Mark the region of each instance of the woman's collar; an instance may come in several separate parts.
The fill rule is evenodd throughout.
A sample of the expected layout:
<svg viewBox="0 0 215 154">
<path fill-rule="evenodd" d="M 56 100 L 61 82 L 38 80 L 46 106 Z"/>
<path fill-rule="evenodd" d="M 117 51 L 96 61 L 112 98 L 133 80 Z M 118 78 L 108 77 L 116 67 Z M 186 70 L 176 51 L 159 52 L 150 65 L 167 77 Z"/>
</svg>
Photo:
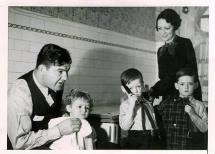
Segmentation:
<svg viewBox="0 0 215 154">
<path fill-rule="evenodd" d="M 175 33 L 175 37 L 174 35 L 172 39 L 170 42 L 165 42 L 165 46 L 167 44 L 171 45 L 169 44 L 174 44 L 176 40 L 177 36 L 178 37 Z"/>
</svg>

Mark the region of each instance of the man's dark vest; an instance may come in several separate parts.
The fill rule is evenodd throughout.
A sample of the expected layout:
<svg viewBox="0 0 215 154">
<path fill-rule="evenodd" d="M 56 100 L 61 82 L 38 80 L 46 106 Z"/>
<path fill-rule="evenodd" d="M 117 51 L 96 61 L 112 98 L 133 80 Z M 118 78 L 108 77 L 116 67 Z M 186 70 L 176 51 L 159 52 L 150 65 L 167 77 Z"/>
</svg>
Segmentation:
<svg viewBox="0 0 215 154">
<path fill-rule="evenodd" d="M 33 71 L 31 71 L 27 73 L 19 78 L 19 79 L 23 79 L 26 80 L 27 83 L 30 90 L 33 104 L 33 110 L 31 118 L 32 122 L 32 131 L 37 131 L 43 129 L 47 129 L 48 127 L 48 123 L 50 120 L 50 119 L 58 117 L 61 115 L 60 111 L 61 107 L 61 103 L 63 91 L 59 91 L 55 93 L 52 89 L 52 93 L 54 93 L 54 97 L 52 94 L 52 97 L 54 101 L 54 103 L 50 107 L 44 96 L 35 83 L 33 79 Z M 34 118 L 36 119 L 35 116 L 39 117 L 38 120 L 33 120 Z M 40 119 L 43 118 L 43 120 Z"/>
</svg>

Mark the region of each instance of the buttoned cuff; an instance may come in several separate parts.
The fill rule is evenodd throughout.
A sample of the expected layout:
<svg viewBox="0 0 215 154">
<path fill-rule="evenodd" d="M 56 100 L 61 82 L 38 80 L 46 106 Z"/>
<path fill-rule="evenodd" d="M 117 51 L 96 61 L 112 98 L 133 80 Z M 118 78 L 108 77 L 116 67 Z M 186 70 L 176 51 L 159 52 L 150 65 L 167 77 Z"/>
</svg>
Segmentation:
<svg viewBox="0 0 215 154">
<path fill-rule="evenodd" d="M 57 126 L 54 127 L 50 128 L 49 128 L 47 133 L 48 135 L 48 139 L 50 140 L 54 140 L 61 137 L 61 136 L 60 132 Z"/>
</svg>

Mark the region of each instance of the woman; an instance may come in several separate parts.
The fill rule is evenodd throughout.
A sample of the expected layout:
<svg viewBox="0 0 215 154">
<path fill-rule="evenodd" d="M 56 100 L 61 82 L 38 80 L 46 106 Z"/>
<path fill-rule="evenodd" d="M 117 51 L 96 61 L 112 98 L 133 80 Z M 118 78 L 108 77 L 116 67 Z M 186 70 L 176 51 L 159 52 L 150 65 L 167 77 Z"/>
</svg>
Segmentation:
<svg viewBox="0 0 215 154">
<path fill-rule="evenodd" d="M 190 39 L 180 37 L 180 36 L 176 35 L 176 30 L 180 27 L 181 23 L 181 19 L 179 15 L 175 11 L 171 9 L 166 9 L 160 13 L 157 18 L 156 23 L 156 29 L 161 38 L 165 43 L 162 47 L 159 48 L 157 54 L 158 64 L 159 80 L 150 90 L 149 94 L 152 100 L 162 95 L 162 100 L 166 99 L 168 95 L 174 94 L 177 92 L 174 87 L 174 83 L 176 72 L 180 69 L 185 67 L 189 67 L 193 69 L 198 77 L 197 65 L 194 48 Z M 164 144 L 165 149 L 165 133 L 162 125 L 162 121 L 161 117 L 158 113 L 156 106 L 155 108 L 156 119 L 157 121 L 161 132 L 161 136 Z M 203 100 L 202 99 L 201 89 L 199 79 L 198 82 L 198 87 L 194 93 L 194 97 L 199 100 Z M 156 104 L 156 101 L 161 101 L 156 99 L 153 104 Z"/>
<path fill-rule="evenodd" d="M 174 85 L 174 81 L 176 72 L 181 68 L 188 67 L 193 68 L 195 72 L 198 76 L 197 64 L 196 61 L 195 52 L 191 41 L 187 38 L 183 38 L 177 35 L 176 34 L 176 30 L 180 27 L 181 21 L 180 17 L 174 10 L 170 9 L 166 9 L 160 13 L 157 18 L 156 23 L 156 29 L 161 38 L 165 43 L 165 45 L 164 45 L 158 49 L 157 57 L 158 61 L 158 65 L 159 79 L 160 79 L 150 90 L 150 96 L 154 98 L 158 98 L 159 96 L 163 96 L 163 100 L 164 99 L 169 95 L 175 92 Z M 194 93 L 194 97 L 199 100 L 202 100 L 201 87 L 199 81 L 198 82 L 198 87 Z"/>
</svg>

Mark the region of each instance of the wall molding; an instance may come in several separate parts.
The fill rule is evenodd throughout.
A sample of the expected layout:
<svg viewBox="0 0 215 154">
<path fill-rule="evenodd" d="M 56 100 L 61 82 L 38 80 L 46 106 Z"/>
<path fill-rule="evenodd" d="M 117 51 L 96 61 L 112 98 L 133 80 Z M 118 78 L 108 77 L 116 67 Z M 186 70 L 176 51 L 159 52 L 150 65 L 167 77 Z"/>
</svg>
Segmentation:
<svg viewBox="0 0 215 154">
<path fill-rule="evenodd" d="M 99 40 L 92 39 L 90 38 L 82 37 L 74 35 L 71 35 L 63 33 L 55 32 L 42 29 L 40 29 L 32 27 L 21 25 L 16 24 L 12 23 L 8 23 L 8 27 L 15 28 L 19 29 L 24 30 L 40 33 L 50 35 L 66 38 L 73 39 L 77 40 L 84 41 L 92 43 L 100 44 L 109 46 L 122 48 L 132 50 L 141 51 L 139 52 L 144 52 L 152 54 L 156 54 L 156 52 L 146 50 L 139 48 L 137 48 L 129 46 L 113 43 L 108 42 Z"/>
</svg>

